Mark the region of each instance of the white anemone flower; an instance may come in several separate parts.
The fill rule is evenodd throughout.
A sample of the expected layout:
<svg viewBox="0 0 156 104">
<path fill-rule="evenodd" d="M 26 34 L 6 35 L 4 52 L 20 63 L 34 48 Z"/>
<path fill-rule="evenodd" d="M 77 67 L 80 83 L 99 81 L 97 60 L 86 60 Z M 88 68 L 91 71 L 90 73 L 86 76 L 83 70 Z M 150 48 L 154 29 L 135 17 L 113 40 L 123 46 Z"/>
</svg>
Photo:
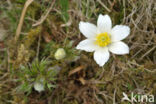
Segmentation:
<svg viewBox="0 0 156 104">
<path fill-rule="evenodd" d="M 110 56 L 110 55 L 109 51 L 113 53 L 114 54 L 121 55 L 130 53 L 129 52 L 129 48 L 124 42 L 120 41 L 124 39 L 129 35 L 130 31 L 130 28 L 127 26 L 121 25 L 117 25 L 112 28 L 112 23 L 110 18 L 108 15 L 104 15 L 100 14 L 97 21 L 97 26 L 88 22 L 82 22 L 82 20 L 79 24 L 79 26 L 80 32 L 88 39 L 86 39 L 82 41 L 77 45 L 76 49 L 83 50 L 89 52 L 94 52 L 94 59 L 99 66 L 103 66 L 108 60 Z"/>
</svg>

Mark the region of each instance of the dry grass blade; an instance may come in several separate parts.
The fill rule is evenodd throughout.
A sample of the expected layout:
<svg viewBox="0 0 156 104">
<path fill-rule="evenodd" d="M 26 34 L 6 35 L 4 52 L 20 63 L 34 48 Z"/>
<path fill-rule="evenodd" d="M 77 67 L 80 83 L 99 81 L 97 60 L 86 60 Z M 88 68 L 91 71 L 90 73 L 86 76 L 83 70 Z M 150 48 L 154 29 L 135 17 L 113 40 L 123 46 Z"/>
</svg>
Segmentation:
<svg viewBox="0 0 156 104">
<path fill-rule="evenodd" d="M 48 32 L 44 32 L 43 35 L 43 37 L 46 43 L 47 43 L 51 42 L 52 38 Z"/>
<path fill-rule="evenodd" d="M 108 12 L 112 12 L 111 11 L 101 0 L 97 0 L 97 2 L 99 2 Z"/>
<path fill-rule="evenodd" d="M 156 48 L 156 46 L 153 47 L 148 51 L 141 57 L 141 60 L 147 55 L 151 52 Z"/>
<path fill-rule="evenodd" d="M 24 19 L 27 9 L 29 6 L 33 1 L 34 0 L 27 0 L 24 6 L 20 19 L 16 32 L 15 39 L 15 43 L 17 41 L 20 35 L 23 24 Z"/>
<path fill-rule="evenodd" d="M 84 86 L 86 83 L 87 82 L 83 79 L 85 78 L 80 77 L 79 80 Z"/>
<path fill-rule="evenodd" d="M 85 66 L 80 66 L 76 68 L 75 69 L 70 71 L 68 75 L 69 76 L 73 75 L 73 74 L 78 72 L 85 68 Z"/>
<path fill-rule="evenodd" d="M 53 6 L 56 0 L 52 0 L 54 1 L 50 4 L 52 5 L 50 6 L 45 14 L 46 15 L 41 16 L 41 18 L 34 24 L 31 26 L 37 26 L 43 23 L 44 21 L 45 20 L 52 9 Z"/>
</svg>

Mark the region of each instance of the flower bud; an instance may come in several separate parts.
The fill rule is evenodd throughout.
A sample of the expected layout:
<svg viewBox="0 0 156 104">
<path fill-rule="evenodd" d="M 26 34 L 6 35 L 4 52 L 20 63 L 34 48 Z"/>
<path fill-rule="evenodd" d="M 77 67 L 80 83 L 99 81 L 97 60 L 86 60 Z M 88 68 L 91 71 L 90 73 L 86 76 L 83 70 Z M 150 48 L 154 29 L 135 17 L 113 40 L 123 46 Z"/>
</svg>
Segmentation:
<svg viewBox="0 0 156 104">
<path fill-rule="evenodd" d="M 35 90 L 39 92 L 44 91 L 44 85 L 43 84 L 39 82 L 35 82 L 34 87 Z"/>
<path fill-rule="evenodd" d="M 56 54 L 54 55 L 57 60 L 63 59 L 66 55 L 66 53 L 64 49 L 62 48 L 61 48 L 57 49 L 58 50 L 54 53 Z"/>
</svg>

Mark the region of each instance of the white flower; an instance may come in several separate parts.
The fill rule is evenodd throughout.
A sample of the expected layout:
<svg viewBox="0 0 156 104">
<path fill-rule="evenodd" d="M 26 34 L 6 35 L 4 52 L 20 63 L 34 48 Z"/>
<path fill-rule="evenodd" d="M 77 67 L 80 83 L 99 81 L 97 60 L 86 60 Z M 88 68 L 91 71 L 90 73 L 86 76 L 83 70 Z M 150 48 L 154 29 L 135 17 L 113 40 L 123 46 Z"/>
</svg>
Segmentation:
<svg viewBox="0 0 156 104">
<path fill-rule="evenodd" d="M 127 26 L 121 25 L 117 25 L 112 28 L 112 23 L 110 17 L 107 15 L 102 15 L 100 14 L 97 21 L 97 26 L 96 26 L 93 24 L 86 22 L 82 22 L 82 20 L 79 24 L 79 28 L 81 32 L 87 39 L 84 40 L 79 43 L 76 48 L 82 50 L 89 52 L 94 52 L 94 60 L 100 65 L 98 66 L 103 66 L 108 60 L 110 56 L 110 55 L 109 51 L 115 54 L 121 55 L 124 54 L 128 54 L 129 52 L 129 48 L 124 42 L 120 41 L 124 39 L 128 36 L 130 32 L 130 28 Z"/>
<path fill-rule="evenodd" d="M 43 83 L 39 82 L 35 82 L 34 85 L 34 89 L 39 92 L 44 91 L 44 87 Z"/>
<path fill-rule="evenodd" d="M 64 49 L 62 48 L 61 48 L 57 49 L 58 50 L 54 53 L 56 54 L 54 55 L 57 60 L 63 59 L 66 55 L 66 53 Z"/>
</svg>

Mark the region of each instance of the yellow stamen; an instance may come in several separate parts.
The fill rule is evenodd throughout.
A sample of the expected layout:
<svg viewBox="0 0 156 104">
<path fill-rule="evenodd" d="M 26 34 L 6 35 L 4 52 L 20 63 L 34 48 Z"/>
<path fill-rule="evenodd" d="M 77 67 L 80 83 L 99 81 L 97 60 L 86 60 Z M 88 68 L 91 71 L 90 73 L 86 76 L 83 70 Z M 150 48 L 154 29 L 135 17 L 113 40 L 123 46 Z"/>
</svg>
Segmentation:
<svg viewBox="0 0 156 104">
<path fill-rule="evenodd" d="M 110 35 L 106 32 L 104 33 L 97 34 L 95 44 L 99 45 L 100 47 L 104 47 L 111 43 Z"/>
</svg>

